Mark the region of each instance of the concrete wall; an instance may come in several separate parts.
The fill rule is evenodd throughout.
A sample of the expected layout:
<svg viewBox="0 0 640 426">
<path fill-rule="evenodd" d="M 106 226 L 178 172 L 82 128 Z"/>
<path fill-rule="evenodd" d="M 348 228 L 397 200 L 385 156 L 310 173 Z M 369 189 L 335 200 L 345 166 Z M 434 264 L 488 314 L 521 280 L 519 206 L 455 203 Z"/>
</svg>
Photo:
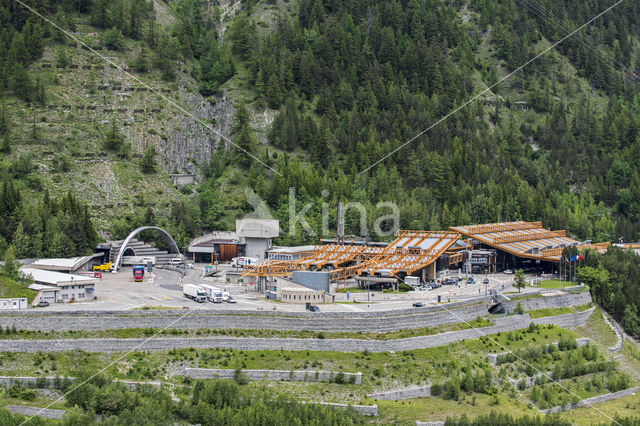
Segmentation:
<svg viewBox="0 0 640 426">
<path fill-rule="evenodd" d="M 378 408 L 377 403 L 371 406 L 359 405 L 352 404 L 354 405 L 345 404 L 324 402 L 321 402 L 318 404 L 334 408 L 347 410 L 348 408 L 352 408 L 358 413 L 362 415 L 369 416 L 378 416 Z"/>
<path fill-rule="evenodd" d="M 0 376 L 0 386 L 9 387 L 17 384 L 23 387 L 46 389 L 47 388 L 56 388 L 56 380 L 63 381 L 67 379 L 59 377 L 32 377 L 18 376 L 14 377 L 10 376 Z M 131 390 L 136 390 L 137 387 L 146 385 L 151 386 L 160 387 L 161 383 L 159 382 L 141 382 L 122 380 L 115 380 L 126 385 Z M 70 377 L 68 379 L 71 383 L 75 382 L 76 378 Z"/>
<path fill-rule="evenodd" d="M 255 238 L 245 237 L 245 257 L 256 258 L 263 260 L 266 258 L 266 251 L 270 248 L 271 244 L 271 238 Z"/>
<path fill-rule="evenodd" d="M 301 271 L 294 271 L 291 278 L 292 281 L 298 284 L 315 290 L 319 290 L 328 293 L 330 292 L 330 287 L 329 272 Z"/>
<path fill-rule="evenodd" d="M 194 175 L 188 174 L 174 174 L 170 176 L 174 185 L 180 189 L 181 188 L 187 185 L 195 183 L 195 179 Z"/>
<path fill-rule="evenodd" d="M 290 338 L 248 338 L 226 337 L 185 338 L 123 339 L 106 338 L 102 339 L 50 339 L 0 340 L 0 352 L 39 352 L 45 347 L 52 352 L 79 350 L 94 352 L 124 352 L 144 347 L 144 350 L 168 350 L 174 348 L 231 348 L 241 350 L 281 350 L 296 351 L 303 350 L 349 352 L 361 352 L 365 350 L 373 352 L 402 351 L 442 346 L 459 341 L 478 338 L 487 335 L 526 328 L 532 321 L 527 314 L 494 319 L 495 325 L 483 328 L 453 331 L 439 334 L 384 341 L 356 339 L 312 339 Z M 541 319 L 560 326 L 584 324 L 595 308 L 584 312 L 537 319 L 532 322 L 539 323 Z"/>
<path fill-rule="evenodd" d="M 510 311 L 513 312 L 519 301 L 524 310 L 535 310 L 547 308 L 569 307 L 579 305 L 585 305 L 591 303 L 592 299 L 589 292 L 579 292 L 581 293 L 561 294 L 550 296 L 543 296 L 532 298 L 519 300 L 515 299 L 509 302 Z"/>
<path fill-rule="evenodd" d="M 611 400 L 620 398 L 634 394 L 638 391 L 639 387 L 635 387 L 612 393 L 597 396 L 581 400 L 575 404 L 571 404 L 564 406 L 559 406 L 553 407 L 549 409 L 543 410 L 539 410 L 543 413 L 554 413 L 561 412 L 584 406 L 586 406 Z"/>
<path fill-rule="evenodd" d="M 359 312 L 322 312 L 318 313 L 298 312 L 240 310 L 236 311 L 230 310 L 201 311 L 196 315 L 187 315 L 179 321 L 179 328 L 186 329 L 210 328 L 214 323 L 216 328 L 251 329 L 339 331 L 385 332 L 458 323 L 487 315 L 487 298 L 483 297 L 478 299 L 437 305 L 391 311 Z M 59 312 L 28 310 L 20 311 L 5 311 L 0 314 L 0 327 L 11 326 L 15 324 L 18 329 L 33 330 L 97 330 L 131 328 L 154 328 L 173 327 L 177 319 L 185 314 L 183 310 L 115 311 L 80 311 Z M 564 295 L 523 300 L 525 306 L 530 307 L 529 303 L 544 303 L 544 307 L 566 306 L 567 302 L 582 304 L 591 300 L 588 293 L 580 293 L 576 295 Z M 256 321 L 247 321 L 247 315 L 251 315 Z"/>
<path fill-rule="evenodd" d="M 315 371 L 295 370 L 291 371 L 281 370 L 247 370 L 243 369 L 242 374 L 250 380 L 291 381 L 316 382 L 329 382 L 333 381 L 338 373 L 329 371 Z M 223 369 L 185 368 L 184 375 L 196 379 L 234 379 L 236 370 Z M 362 380 L 362 373 L 345 373 L 344 374 L 346 382 L 350 382 L 352 376 L 355 384 L 361 384 Z"/>
<path fill-rule="evenodd" d="M 27 298 L 4 298 L 0 300 L 0 310 L 11 310 L 24 309 L 28 308 Z"/>
<path fill-rule="evenodd" d="M 398 400 L 418 398 L 431 396 L 431 385 L 417 387 L 384 392 L 371 394 L 367 397 L 379 400 Z"/>
</svg>

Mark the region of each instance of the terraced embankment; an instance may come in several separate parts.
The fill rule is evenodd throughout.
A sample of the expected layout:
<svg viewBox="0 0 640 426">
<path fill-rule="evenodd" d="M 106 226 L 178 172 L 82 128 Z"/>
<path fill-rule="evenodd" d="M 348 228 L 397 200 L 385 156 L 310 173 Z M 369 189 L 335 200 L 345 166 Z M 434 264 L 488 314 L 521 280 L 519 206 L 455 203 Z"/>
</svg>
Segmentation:
<svg viewBox="0 0 640 426">
<path fill-rule="evenodd" d="M 488 316 L 489 298 L 479 298 L 472 302 L 468 301 L 413 309 L 377 312 L 289 313 L 265 311 L 185 311 L 177 310 L 155 311 L 100 311 L 66 312 L 34 311 L 2 313 L 0 317 L 0 327 L 14 326 L 20 330 L 57 331 L 80 330 L 110 330 L 134 328 L 148 328 L 157 329 L 172 328 L 196 330 L 201 329 L 233 329 L 294 330 L 350 332 L 369 332 L 380 333 L 460 323 Z M 520 300 L 523 310 L 584 305 L 592 301 L 588 292 L 573 294 L 565 294 Z M 512 301 L 513 308 L 518 301 Z"/>
<path fill-rule="evenodd" d="M 531 320 L 528 315 L 517 315 L 494 319 L 494 326 L 448 332 L 439 334 L 383 341 L 358 339 L 310 339 L 288 338 L 247 338 L 225 337 L 195 338 L 158 338 L 152 337 L 145 339 L 63 339 L 41 340 L 37 339 L 11 340 L 0 340 L 0 352 L 32 352 L 45 351 L 56 352 L 76 350 L 91 352 L 123 352 L 135 350 L 158 351 L 193 347 L 197 349 L 212 348 L 230 348 L 238 350 L 278 350 L 297 351 L 302 350 L 323 351 L 356 352 L 367 350 L 371 352 L 378 352 L 412 350 L 441 346 L 463 340 L 476 338 L 501 332 L 527 328 L 531 323 L 540 324 L 554 324 L 561 327 L 577 326 L 585 323 L 595 308 L 591 308 L 583 312 L 547 317 Z"/>
</svg>

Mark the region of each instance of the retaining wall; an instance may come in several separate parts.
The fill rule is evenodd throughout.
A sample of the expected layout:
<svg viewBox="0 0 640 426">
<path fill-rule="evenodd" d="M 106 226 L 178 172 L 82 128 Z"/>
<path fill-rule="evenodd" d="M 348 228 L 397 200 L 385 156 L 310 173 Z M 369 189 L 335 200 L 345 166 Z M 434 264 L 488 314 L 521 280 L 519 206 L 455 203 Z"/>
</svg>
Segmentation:
<svg viewBox="0 0 640 426">
<path fill-rule="evenodd" d="M 371 406 L 361 405 L 354 405 L 335 403 L 323 402 L 319 402 L 318 404 L 334 408 L 347 410 L 350 407 L 354 409 L 358 413 L 362 415 L 369 416 L 378 416 L 378 408 L 377 403 Z"/>
<path fill-rule="evenodd" d="M 597 396 L 581 400 L 575 404 L 571 404 L 564 406 L 558 406 L 543 410 L 539 410 L 544 414 L 561 412 L 580 407 L 603 402 L 628 396 L 634 394 L 640 388 L 636 387 L 628 389 L 612 393 Z"/>
<path fill-rule="evenodd" d="M 9 387 L 17 384 L 23 387 L 36 388 L 56 388 L 56 381 L 61 381 L 68 379 L 72 384 L 76 379 L 72 377 L 67 378 L 55 377 L 32 377 L 18 376 L 14 377 L 10 376 L 0 376 L 0 386 Z M 131 390 L 135 390 L 141 386 L 150 386 L 161 387 L 161 382 L 141 382 L 122 380 L 114 380 L 124 384 Z"/>
<path fill-rule="evenodd" d="M 478 338 L 482 336 L 525 328 L 532 322 L 527 314 L 495 319 L 495 325 L 483 328 L 454 331 L 439 334 L 384 341 L 376 340 L 344 339 L 308 339 L 286 338 L 246 338 L 224 337 L 192 338 L 119 339 L 109 338 L 105 339 L 11 340 L 0 340 L 0 352 L 39 352 L 45 347 L 52 352 L 82 350 L 90 352 L 120 352 L 138 350 L 167 350 L 175 348 L 230 348 L 240 350 L 285 350 L 296 351 L 301 350 L 351 352 L 360 352 L 366 350 L 373 352 L 400 351 L 436 347 L 463 340 Z M 558 322 L 564 324 L 573 324 L 584 323 L 594 308 L 585 312 L 538 319 L 533 321 L 544 320 L 548 323 L 556 323 L 552 320 L 558 317 Z"/>
<path fill-rule="evenodd" d="M 512 313 L 519 301 L 524 310 L 535 310 L 548 308 L 571 307 L 569 306 L 585 305 L 591 303 L 592 299 L 589 292 L 581 292 L 579 293 L 561 294 L 550 296 L 545 296 L 543 295 L 539 297 L 518 300 L 518 299 L 508 302 Z"/>
<path fill-rule="evenodd" d="M 295 370 L 291 371 L 281 370 L 250 370 L 242 369 L 242 374 L 250 380 L 293 381 L 316 382 L 330 382 L 335 380 L 337 372 L 325 371 L 313 371 Z M 184 375 L 196 379 L 234 379 L 236 370 L 223 369 L 185 368 Z M 349 382 L 353 379 L 355 384 L 362 384 L 362 373 L 344 373 L 345 382 Z"/>
<path fill-rule="evenodd" d="M 469 321 L 488 314 L 487 298 L 479 298 L 471 305 L 469 301 L 405 310 L 376 312 L 294 313 L 242 311 L 195 311 L 184 316 L 184 311 L 165 311 L 140 313 L 140 311 L 62 312 L 48 312 L 28 313 L 8 312 L 0 314 L 0 326 L 5 327 L 15 325 L 17 329 L 46 331 L 87 330 L 104 330 L 130 328 L 150 328 L 161 329 L 166 327 L 184 329 L 250 329 L 373 332 L 384 332 L 425 327 L 432 327 Z M 530 310 L 586 304 L 591 301 L 590 293 L 575 293 L 521 300 L 524 309 Z"/>
<path fill-rule="evenodd" d="M 48 409 L 44 408 L 27 406 L 17 405 L 6 405 L 4 408 L 13 413 L 20 414 L 26 416 L 36 416 L 49 419 L 61 419 L 65 412 L 65 410 L 53 409 Z"/>
<path fill-rule="evenodd" d="M 391 391 L 377 393 L 368 395 L 369 398 L 380 400 L 398 400 L 418 398 L 431 396 L 431 385 L 426 385 L 426 386 L 411 388 L 402 389 Z"/>
</svg>

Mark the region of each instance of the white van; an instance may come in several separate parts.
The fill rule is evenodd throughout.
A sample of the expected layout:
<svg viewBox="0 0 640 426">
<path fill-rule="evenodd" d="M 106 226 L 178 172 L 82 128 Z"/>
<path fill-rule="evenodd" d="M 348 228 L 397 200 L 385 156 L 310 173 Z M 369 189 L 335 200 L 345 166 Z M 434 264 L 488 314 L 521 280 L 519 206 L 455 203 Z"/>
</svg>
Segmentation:
<svg viewBox="0 0 640 426">
<path fill-rule="evenodd" d="M 178 265 L 182 264 L 182 259 L 180 258 L 173 258 L 169 260 L 169 264 L 172 265 Z"/>
<path fill-rule="evenodd" d="M 225 291 L 225 292 L 222 293 L 222 298 L 223 302 L 224 302 L 228 301 L 229 297 L 229 293 Z"/>
<path fill-rule="evenodd" d="M 222 303 L 223 301 L 223 293 L 219 291 L 218 291 L 214 293 L 214 294 L 212 302 L 215 303 Z"/>
</svg>

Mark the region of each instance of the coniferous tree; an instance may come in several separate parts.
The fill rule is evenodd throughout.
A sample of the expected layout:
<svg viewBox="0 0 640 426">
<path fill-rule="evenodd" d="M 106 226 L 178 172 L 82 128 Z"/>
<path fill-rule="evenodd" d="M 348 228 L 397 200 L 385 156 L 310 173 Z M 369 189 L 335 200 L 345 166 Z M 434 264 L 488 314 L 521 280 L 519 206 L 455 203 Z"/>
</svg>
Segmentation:
<svg viewBox="0 0 640 426">
<path fill-rule="evenodd" d="M 13 280 L 17 280 L 19 277 L 19 264 L 16 260 L 14 252 L 14 248 L 11 244 L 5 251 L 4 258 L 4 263 L 0 272 L 4 275 Z"/>
<path fill-rule="evenodd" d="M 7 154 L 11 152 L 10 140 L 9 135 L 8 133 L 4 133 L 1 138 L 0 141 L 0 152 L 3 153 Z"/>
<path fill-rule="evenodd" d="M 144 150 L 143 155 L 140 162 L 141 171 L 146 174 L 156 173 L 156 162 L 155 158 L 156 150 L 151 146 L 147 146 Z"/>
<path fill-rule="evenodd" d="M 115 121 L 114 121 L 109 131 L 106 135 L 104 145 L 105 149 L 112 151 L 119 152 L 122 148 L 124 144 L 124 137 L 119 130 L 116 125 Z"/>
<path fill-rule="evenodd" d="M 25 100 L 29 100 L 31 96 L 33 88 L 32 81 L 24 67 L 21 63 L 16 63 L 13 67 L 11 74 L 10 81 L 10 86 L 11 90 L 15 93 L 15 95 Z"/>
<path fill-rule="evenodd" d="M 274 72 L 270 77 L 267 85 L 265 94 L 268 106 L 273 109 L 278 109 L 280 105 L 281 101 L 281 96 L 280 86 L 277 78 Z"/>
</svg>

